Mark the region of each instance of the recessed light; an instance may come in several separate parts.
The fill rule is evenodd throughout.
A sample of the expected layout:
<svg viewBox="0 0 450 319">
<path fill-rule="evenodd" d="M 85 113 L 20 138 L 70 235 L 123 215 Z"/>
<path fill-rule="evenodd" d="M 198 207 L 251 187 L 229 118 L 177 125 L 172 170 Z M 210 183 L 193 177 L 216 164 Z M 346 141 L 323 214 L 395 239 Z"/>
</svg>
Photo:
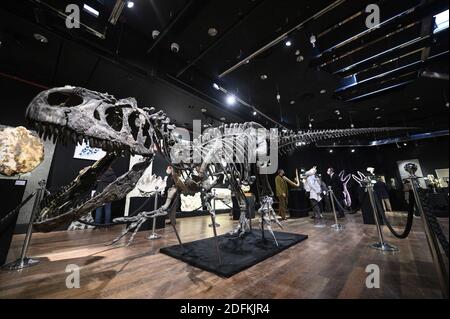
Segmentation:
<svg viewBox="0 0 450 319">
<path fill-rule="evenodd" d="M 327 92 L 327 90 L 325 89 L 323 89 L 319 92 L 322 94 L 328 93 Z"/>
<path fill-rule="evenodd" d="M 233 95 L 228 95 L 226 99 L 227 104 L 233 106 L 231 105 L 235 105 L 237 101 L 236 97 Z"/>
<path fill-rule="evenodd" d="M 42 43 L 48 43 L 48 39 L 44 36 L 40 34 L 36 33 L 32 35 L 34 36 L 34 38 L 38 41 Z"/>
<path fill-rule="evenodd" d="M 134 3 L 133 1 L 128 1 L 127 3 L 127 7 L 131 9 L 132 8 L 133 8 L 135 4 Z"/>
<path fill-rule="evenodd" d="M 287 47 L 291 47 L 292 46 L 292 42 L 289 40 L 288 41 L 287 40 L 285 44 Z"/>
<path fill-rule="evenodd" d="M 84 4 L 83 7 L 84 10 L 90 14 L 96 17 L 99 17 L 99 11 L 93 8 L 86 4 Z"/>
<path fill-rule="evenodd" d="M 334 150 L 329 150 L 330 155 L 331 154 L 334 153 Z"/>
<path fill-rule="evenodd" d="M 253 116 L 257 116 L 258 112 L 257 114 L 257 111 L 253 111 L 252 115 L 253 113 Z"/>
<path fill-rule="evenodd" d="M 447 103 L 445 104 L 448 109 L 450 105 L 450 103 L 449 102 L 445 102 Z"/>
<path fill-rule="evenodd" d="M 214 83 L 213 86 L 216 90 L 219 90 L 220 88 L 218 84 L 216 83 Z"/>
<path fill-rule="evenodd" d="M 353 149 L 352 148 L 351 153 L 355 153 L 356 151 L 357 150 Z"/>
<path fill-rule="evenodd" d="M 312 118 L 311 117 L 310 122 L 315 122 L 315 120 L 316 119 Z"/>
<path fill-rule="evenodd" d="M 296 56 L 300 56 L 301 52 L 300 50 L 296 50 L 295 54 Z"/>
<path fill-rule="evenodd" d="M 343 117 L 341 116 L 337 119 L 339 120 L 343 120 Z"/>
<path fill-rule="evenodd" d="M 221 117 L 220 119 L 222 122 L 226 121 L 226 118 L 225 117 Z"/>
<path fill-rule="evenodd" d="M 299 61 L 299 63 L 304 61 L 304 56 L 300 55 L 299 55 L 296 60 L 298 63 Z"/>
<path fill-rule="evenodd" d="M 340 115 L 340 110 L 335 110 L 335 114 L 338 115 Z"/>
<path fill-rule="evenodd" d="M 380 111 L 380 109 L 381 108 L 377 107 L 373 109 L 376 111 Z"/>
<path fill-rule="evenodd" d="M 269 77 L 265 74 L 263 74 L 260 76 L 261 80 L 267 80 L 268 78 Z"/>
<path fill-rule="evenodd" d="M 375 118 L 378 120 L 382 119 L 382 116 L 379 116 Z"/>
<path fill-rule="evenodd" d="M 206 108 L 202 108 L 201 111 L 202 113 L 206 113 L 207 111 L 207 109 Z"/>
<path fill-rule="evenodd" d="M 418 111 L 420 109 L 416 107 L 412 109 L 414 110 L 412 111 Z"/>
<path fill-rule="evenodd" d="M 421 99 L 421 97 L 416 97 L 415 99 L 416 101 L 420 101 Z"/>
<path fill-rule="evenodd" d="M 218 30 L 217 29 L 212 27 L 213 28 L 209 28 L 208 31 L 208 35 L 212 37 L 213 37 L 217 36 L 218 32 Z"/>
<path fill-rule="evenodd" d="M 292 105 L 293 105 L 297 102 L 295 100 L 291 100 L 290 103 Z"/>
</svg>

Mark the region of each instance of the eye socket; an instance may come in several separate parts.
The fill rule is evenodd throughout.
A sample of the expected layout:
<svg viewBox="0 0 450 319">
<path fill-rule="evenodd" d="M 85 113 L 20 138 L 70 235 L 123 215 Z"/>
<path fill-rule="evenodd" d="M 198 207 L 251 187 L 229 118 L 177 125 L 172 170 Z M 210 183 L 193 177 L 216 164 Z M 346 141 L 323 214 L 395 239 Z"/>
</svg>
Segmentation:
<svg viewBox="0 0 450 319">
<path fill-rule="evenodd" d="M 53 92 L 55 93 L 50 93 L 47 98 L 47 103 L 51 106 L 70 107 L 74 107 L 83 104 L 83 98 L 78 95 L 69 93 Z"/>
<path fill-rule="evenodd" d="M 115 130 L 115 131 L 119 132 L 122 130 L 123 124 L 123 108 L 121 107 L 110 107 L 112 108 L 108 108 L 105 112 L 106 120 L 109 126 Z"/>
</svg>

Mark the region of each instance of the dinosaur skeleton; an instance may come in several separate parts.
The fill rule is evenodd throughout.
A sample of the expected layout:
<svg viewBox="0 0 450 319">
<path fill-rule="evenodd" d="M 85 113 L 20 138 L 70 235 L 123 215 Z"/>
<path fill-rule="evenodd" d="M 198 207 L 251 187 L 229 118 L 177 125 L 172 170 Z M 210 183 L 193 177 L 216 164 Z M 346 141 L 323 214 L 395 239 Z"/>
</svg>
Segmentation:
<svg viewBox="0 0 450 319">
<path fill-rule="evenodd" d="M 174 172 L 175 187 L 170 190 L 165 204 L 156 211 L 140 213 L 136 215 L 115 219 L 116 223 L 130 223 L 120 236 L 113 241 L 114 244 L 131 232 L 129 244 L 146 220 L 169 214 L 175 232 L 182 246 L 176 227 L 175 213 L 180 194 L 191 195 L 202 191 L 204 204 L 210 211 L 214 227 L 215 223 L 215 210 L 209 203 L 215 198 L 212 190 L 221 176 L 225 177 L 243 209 L 237 227 L 229 234 L 243 236 L 252 229 L 251 219 L 247 217 L 248 202 L 240 186 L 248 186 L 256 183 L 261 207 L 259 211 L 263 234 L 265 224 L 274 237 L 271 225 L 276 224 L 280 226 L 272 207 L 273 193 L 268 182 L 268 175 L 261 172 L 276 164 L 264 158 L 272 141 L 278 144 L 278 153 L 287 154 L 298 147 L 322 141 L 366 134 L 382 133 L 405 128 L 371 128 L 309 131 L 303 132 L 284 132 L 279 136 L 272 132 L 260 135 L 254 132 L 265 128 L 256 123 L 249 123 L 224 125 L 208 130 L 192 142 L 182 139 L 178 131 L 163 111 L 156 112 L 154 108 L 138 108 L 136 100 L 132 98 L 119 100 L 108 94 L 104 94 L 81 88 L 67 86 L 60 88 L 55 88 L 42 92 L 32 101 L 27 110 L 27 121 L 36 128 L 42 138 L 65 143 L 80 143 L 86 139 L 92 147 L 99 147 L 108 152 L 106 156 L 81 172 L 73 182 L 56 193 L 47 196 L 42 202 L 39 215 L 34 223 L 34 231 L 47 232 L 63 226 L 81 218 L 105 203 L 122 199 L 134 188 L 152 162 L 156 152 L 160 153 L 173 168 Z M 136 155 L 141 155 L 144 159 L 94 197 L 88 196 L 98 176 L 102 174 L 117 156 L 121 156 L 127 152 Z M 196 155 L 201 161 L 186 160 L 183 154 Z M 239 162 L 233 159 L 230 154 L 240 158 Z M 258 156 L 264 159 L 254 161 Z"/>
</svg>

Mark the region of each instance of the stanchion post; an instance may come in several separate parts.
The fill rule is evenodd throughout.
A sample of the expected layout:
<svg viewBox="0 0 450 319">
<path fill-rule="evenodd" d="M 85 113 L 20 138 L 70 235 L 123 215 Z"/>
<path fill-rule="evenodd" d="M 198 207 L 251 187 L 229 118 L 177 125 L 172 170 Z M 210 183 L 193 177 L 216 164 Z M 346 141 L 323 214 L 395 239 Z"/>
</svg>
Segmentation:
<svg viewBox="0 0 450 319">
<path fill-rule="evenodd" d="M 418 178 L 415 174 L 417 170 L 417 166 L 414 164 L 407 164 L 404 169 L 410 174 L 409 178 L 411 182 L 415 200 L 416 206 L 421 217 L 423 223 L 428 244 L 436 270 L 438 277 L 442 293 L 444 298 L 449 299 L 449 284 L 447 268 L 443 257 L 436 237 L 425 215 L 424 210 L 419 197 L 418 190 L 419 185 Z"/>
<path fill-rule="evenodd" d="M 37 190 L 35 200 L 33 206 L 32 211 L 29 222 L 25 239 L 22 248 L 21 255 L 19 259 L 6 265 L 2 267 L 3 270 L 12 271 L 20 270 L 34 266 L 40 263 L 39 259 L 27 257 L 28 250 L 32 235 L 33 231 L 33 223 L 39 210 L 42 197 L 45 188 L 46 182 L 44 179 L 39 182 L 39 187 Z"/>
<path fill-rule="evenodd" d="M 157 216 L 153 217 L 152 234 L 147 238 L 150 240 L 156 240 L 162 237 L 156 233 L 156 220 Z M 159 189 L 157 186 L 155 189 L 155 194 L 154 211 L 157 211 L 158 209 L 158 205 Z"/>
<path fill-rule="evenodd" d="M 369 177 L 366 182 L 367 182 L 366 188 L 372 208 L 377 229 L 379 238 L 380 241 L 376 243 L 370 245 L 371 248 L 382 251 L 396 252 L 400 250 L 397 247 L 385 242 L 381 226 L 379 219 L 378 210 L 375 201 L 374 194 L 374 190 L 372 182 Z"/>
<path fill-rule="evenodd" d="M 334 199 L 334 193 L 331 186 L 329 188 L 329 195 L 332 208 L 335 220 L 335 225 L 334 223 L 331 227 L 338 231 L 340 231 L 344 229 L 344 225 L 340 224 L 338 220 Z"/>
</svg>

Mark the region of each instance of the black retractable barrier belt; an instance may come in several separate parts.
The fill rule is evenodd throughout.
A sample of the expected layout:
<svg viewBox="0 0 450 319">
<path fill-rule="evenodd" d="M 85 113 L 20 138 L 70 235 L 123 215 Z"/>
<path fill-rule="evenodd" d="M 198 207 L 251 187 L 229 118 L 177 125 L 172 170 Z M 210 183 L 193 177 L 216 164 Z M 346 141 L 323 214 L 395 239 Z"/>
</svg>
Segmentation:
<svg viewBox="0 0 450 319">
<path fill-rule="evenodd" d="M 407 222 L 403 233 L 398 233 L 393 227 L 389 221 L 385 213 L 384 209 L 380 209 L 381 215 L 385 224 L 396 238 L 402 239 L 406 239 L 409 235 L 411 231 L 413 225 L 414 217 L 414 209 L 410 209 L 408 212 Z M 378 206 L 381 207 L 383 207 L 382 206 L 378 197 L 379 196 L 374 196 Z"/>
<path fill-rule="evenodd" d="M 37 192 L 33 192 L 35 193 L 30 194 L 27 198 L 14 209 L 6 215 L 0 220 L 0 233 L 4 231 L 4 229 L 8 227 L 11 221 L 14 220 L 15 216 L 19 213 L 20 209 L 35 196 Z"/>
</svg>

